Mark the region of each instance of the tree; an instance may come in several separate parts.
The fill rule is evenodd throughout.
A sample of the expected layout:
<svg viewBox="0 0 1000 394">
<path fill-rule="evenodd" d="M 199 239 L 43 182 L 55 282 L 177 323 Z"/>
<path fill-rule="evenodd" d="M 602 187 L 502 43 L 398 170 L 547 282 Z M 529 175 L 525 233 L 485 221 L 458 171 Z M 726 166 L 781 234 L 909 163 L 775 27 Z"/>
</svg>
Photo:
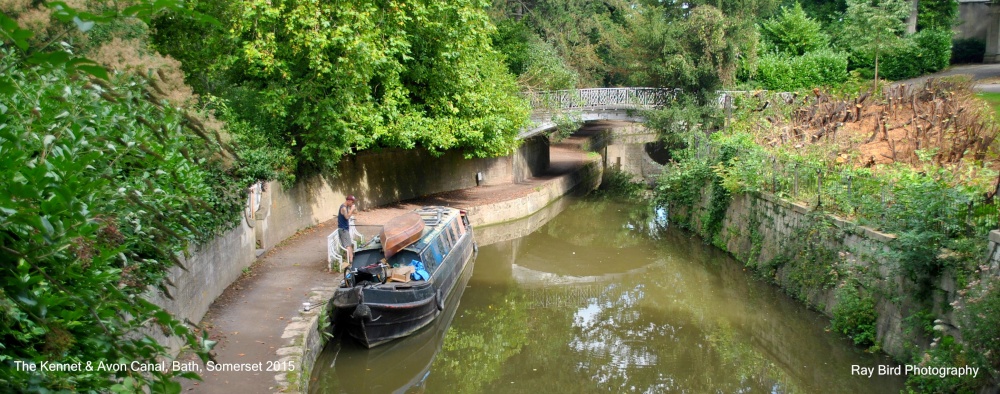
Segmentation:
<svg viewBox="0 0 1000 394">
<path fill-rule="evenodd" d="M 901 35 L 905 29 L 904 19 L 909 15 L 910 7 L 908 0 L 847 0 L 847 10 L 844 16 L 843 41 L 847 46 L 856 50 L 873 54 L 875 72 L 874 81 L 876 88 L 878 81 L 879 56 L 901 43 Z"/>
<path fill-rule="evenodd" d="M 952 29 L 956 22 L 958 17 L 958 2 L 954 0 L 921 0 L 919 3 L 917 25 L 917 30 L 923 30 L 930 29 L 946 31 Z"/>
<path fill-rule="evenodd" d="M 210 31 L 209 41 L 225 43 L 224 48 L 234 48 L 228 56 L 204 62 L 188 62 L 186 53 L 170 51 L 173 55 L 196 67 L 190 73 L 209 75 L 219 97 L 237 104 L 232 106 L 238 119 L 268 118 L 265 132 L 273 143 L 291 148 L 301 170 L 333 174 L 343 156 L 359 150 L 378 147 L 425 148 L 435 154 L 450 149 L 463 149 L 468 157 L 486 157 L 507 154 L 517 145 L 517 132 L 527 120 L 528 104 L 518 96 L 514 76 L 505 68 L 501 56 L 490 46 L 494 27 L 484 11 L 487 4 L 481 0 L 411 2 L 393 1 L 352 1 L 324 2 L 312 0 L 257 1 L 253 0 L 230 2 L 213 0 L 199 6 L 221 19 L 230 29 Z M 194 34 L 183 25 L 174 24 L 171 29 L 158 30 L 158 43 L 203 41 L 203 36 Z M 175 43 L 168 48 L 184 48 Z"/>
<path fill-rule="evenodd" d="M 804 54 L 827 46 L 830 38 L 822 31 L 822 27 L 819 22 L 808 17 L 804 11 L 800 3 L 796 2 L 791 8 L 782 7 L 782 12 L 778 17 L 764 21 L 761 25 L 762 37 L 780 52 L 795 56 L 799 56 Z"/>
</svg>

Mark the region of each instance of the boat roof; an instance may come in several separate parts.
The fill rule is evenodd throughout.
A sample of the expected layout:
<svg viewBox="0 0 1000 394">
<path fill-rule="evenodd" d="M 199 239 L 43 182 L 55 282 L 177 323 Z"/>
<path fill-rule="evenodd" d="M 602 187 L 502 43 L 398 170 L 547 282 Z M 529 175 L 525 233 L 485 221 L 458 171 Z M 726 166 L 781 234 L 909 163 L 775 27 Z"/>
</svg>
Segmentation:
<svg viewBox="0 0 1000 394">
<path fill-rule="evenodd" d="M 424 220 L 425 226 L 420 239 L 416 242 L 404 249 L 412 250 L 418 252 L 422 250 L 444 230 L 451 221 L 459 216 L 461 211 L 455 208 L 440 206 L 427 206 L 415 210 Z"/>
</svg>

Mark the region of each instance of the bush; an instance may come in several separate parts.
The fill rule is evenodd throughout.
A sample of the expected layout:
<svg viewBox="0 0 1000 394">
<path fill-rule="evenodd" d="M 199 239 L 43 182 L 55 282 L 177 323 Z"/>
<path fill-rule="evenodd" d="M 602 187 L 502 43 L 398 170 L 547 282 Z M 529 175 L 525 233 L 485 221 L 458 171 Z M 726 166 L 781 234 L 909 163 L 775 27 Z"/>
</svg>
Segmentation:
<svg viewBox="0 0 1000 394">
<path fill-rule="evenodd" d="M 948 66 L 951 55 L 951 31 L 923 30 L 901 41 L 900 45 L 880 55 L 879 62 L 879 77 L 891 80 L 903 80 L 938 71 Z M 874 65 L 874 54 L 867 54 L 853 53 L 850 60 L 853 66 L 866 68 L 862 75 L 871 75 L 870 70 Z"/>
<path fill-rule="evenodd" d="M 1000 378 L 1000 280 L 995 280 L 985 283 L 968 297 L 965 307 L 960 314 L 963 321 L 962 335 L 970 349 L 974 349 L 982 355 L 984 363 L 988 366 L 989 372 L 996 378 Z"/>
<path fill-rule="evenodd" d="M 790 90 L 842 83 L 847 80 L 847 73 L 848 59 L 845 53 L 824 49 L 806 53 L 801 56 L 791 56 L 780 54 L 768 54 L 761 57 L 758 64 L 757 78 L 763 88 L 774 90 Z"/>
<path fill-rule="evenodd" d="M 121 76 L 109 82 L 39 67 L 29 67 L 10 49 L 0 48 L 0 85 L 9 87 L 0 91 L 0 199 L 0 299 L 0 335 L 3 339 L 0 374 L 0 392 L 144 392 L 181 392 L 176 376 L 194 377 L 193 373 L 158 371 L 147 374 L 130 371 L 55 371 L 40 373 L 9 367 L 16 361 L 36 364 L 45 361 L 76 363 L 135 361 L 144 364 L 164 359 L 168 351 L 145 333 L 155 330 L 181 339 L 207 361 L 207 351 L 191 329 L 143 296 L 156 289 L 171 298 L 165 273 L 189 247 L 237 224 L 244 200 L 243 187 L 228 175 L 227 156 L 186 113 L 157 99 L 145 79 Z"/>
<path fill-rule="evenodd" d="M 622 170 L 614 168 L 608 168 L 604 173 L 601 185 L 597 193 L 603 195 L 617 197 L 636 198 L 641 196 L 646 187 L 644 182 L 635 180 L 632 174 Z"/>
<path fill-rule="evenodd" d="M 985 41 L 977 38 L 961 38 L 953 41 L 952 46 L 952 53 L 950 62 L 952 64 L 983 63 L 985 51 Z"/>
<path fill-rule="evenodd" d="M 948 67 L 951 56 L 953 31 L 947 30 L 935 30 L 930 29 L 923 30 L 913 35 L 912 38 L 916 43 L 918 50 L 918 57 L 921 59 L 922 73 L 932 73 Z"/>
<path fill-rule="evenodd" d="M 848 284 L 839 288 L 836 295 L 837 303 L 833 310 L 832 329 L 849 336 L 857 346 L 874 346 L 876 339 L 876 328 L 877 314 L 874 301 L 870 296 L 863 296 L 854 285 Z"/>
<path fill-rule="evenodd" d="M 766 21 L 761 24 L 761 31 L 765 41 L 780 52 L 792 55 L 800 55 L 826 47 L 830 38 L 823 32 L 821 23 L 808 17 L 797 1 L 792 8 L 782 7 L 782 12 L 780 16 Z"/>
<path fill-rule="evenodd" d="M 578 73 L 571 68 L 558 53 L 555 47 L 543 40 L 524 23 L 512 20 L 506 20 L 499 23 L 496 30 L 492 36 L 493 47 L 504 54 L 505 63 L 512 74 L 517 75 L 521 84 L 537 90 L 549 90 L 572 89 L 576 87 L 579 77 Z"/>
</svg>

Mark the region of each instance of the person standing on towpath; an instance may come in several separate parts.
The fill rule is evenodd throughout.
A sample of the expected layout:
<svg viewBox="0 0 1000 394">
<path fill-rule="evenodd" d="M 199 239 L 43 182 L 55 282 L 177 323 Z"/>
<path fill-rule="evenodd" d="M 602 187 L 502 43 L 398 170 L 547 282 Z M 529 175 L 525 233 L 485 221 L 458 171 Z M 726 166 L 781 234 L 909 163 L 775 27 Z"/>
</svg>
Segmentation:
<svg viewBox="0 0 1000 394">
<path fill-rule="evenodd" d="M 341 244 L 347 249 L 347 263 L 349 267 L 353 262 L 354 252 L 354 248 L 350 232 L 350 221 L 358 209 L 354 206 L 356 198 L 352 195 L 348 195 L 344 203 L 340 206 L 337 218 L 339 236 Z"/>
</svg>

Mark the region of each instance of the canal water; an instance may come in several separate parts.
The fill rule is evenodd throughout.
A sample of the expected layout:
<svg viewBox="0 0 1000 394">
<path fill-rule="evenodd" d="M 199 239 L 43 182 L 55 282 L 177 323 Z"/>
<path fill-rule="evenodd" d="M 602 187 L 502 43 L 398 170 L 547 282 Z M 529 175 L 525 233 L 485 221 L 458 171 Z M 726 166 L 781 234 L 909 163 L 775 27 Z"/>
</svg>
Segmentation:
<svg viewBox="0 0 1000 394">
<path fill-rule="evenodd" d="M 461 300 L 449 299 L 448 314 L 415 335 L 368 351 L 341 337 L 330 343 L 318 360 L 309 386 L 312 393 L 456 392 L 460 393 L 663 392 L 876 393 L 899 392 L 904 382 L 900 377 L 851 376 L 852 365 L 871 367 L 893 363 L 884 356 L 869 354 L 853 346 L 849 339 L 828 330 L 828 320 L 743 270 L 743 265 L 691 235 L 665 225 L 664 213 L 636 203 L 591 198 L 560 202 L 539 214 L 553 217 L 543 224 L 532 218 L 519 222 L 534 232 L 519 238 L 506 237 L 489 227 L 475 230 L 489 245 L 482 246 Z M 518 222 L 502 226 L 503 233 L 517 233 Z"/>
</svg>

